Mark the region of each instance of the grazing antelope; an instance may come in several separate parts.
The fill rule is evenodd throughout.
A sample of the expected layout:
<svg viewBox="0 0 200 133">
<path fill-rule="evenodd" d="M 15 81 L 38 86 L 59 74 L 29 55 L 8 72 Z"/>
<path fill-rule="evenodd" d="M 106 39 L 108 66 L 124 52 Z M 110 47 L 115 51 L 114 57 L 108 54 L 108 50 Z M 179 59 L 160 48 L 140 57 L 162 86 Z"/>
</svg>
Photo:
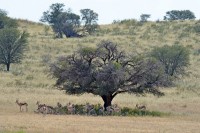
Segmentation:
<svg viewBox="0 0 200 133">
<path fill-rule="evenodd" d="M 17 104 L 20 108 L 20 112 L 22 112 L 22 106 L 25 106 L 26 108 L 26 113 L 28 110 L 28 106 L 27 108 L 28 104 L 25 102 L 19 102 L 18 98 L 16 101 Z"/>
<path fill-rule="evenodd" d="M 146 110 L 146 106 L 144 105 L 140 105 L 136 104 L 136 109 L 141 110 Z"/>
</svg>

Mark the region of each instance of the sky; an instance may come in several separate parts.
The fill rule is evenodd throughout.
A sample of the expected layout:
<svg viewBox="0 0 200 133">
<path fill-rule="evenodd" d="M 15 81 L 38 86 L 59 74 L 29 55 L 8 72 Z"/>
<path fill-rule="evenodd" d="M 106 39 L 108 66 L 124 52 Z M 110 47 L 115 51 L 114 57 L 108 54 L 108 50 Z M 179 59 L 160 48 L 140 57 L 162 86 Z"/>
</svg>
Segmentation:
<svg viewBox="0 0 200 133">
<path fill-rule="evenodd" d="M 155 21 L 159 19 L 160 20 L 162 20 L 165 15 L 167 11 L 176 10 L 188 10 L 192 11 L 195 15 L 196 19 L 200 19 L 200 0 L 0 0 L 0 9 L 6 10 L 8 12 L 8 16 L 13 18 L 17 18 L 30 20 L 32 21 L 39 22 L 39 20 L 42 16 L 43 12 L 48 10 L 51 4 L 56 3 L 65 3 L 65 7 L 66 11 L 69 7 L 71 9 L 73 13 L 80 15 L 80 10 L 88 8 L 92 10 L 97 13 L 98 13 L 99 17 L 98 16 L 99 20 L 98 23 L 101 24 L 109 24 L 113 22 L 113 20 L 134 19 L 135 19 L 139 20 L 141 14 L 151 14 L 151 18 L 149 20 Z"/>
</svg>

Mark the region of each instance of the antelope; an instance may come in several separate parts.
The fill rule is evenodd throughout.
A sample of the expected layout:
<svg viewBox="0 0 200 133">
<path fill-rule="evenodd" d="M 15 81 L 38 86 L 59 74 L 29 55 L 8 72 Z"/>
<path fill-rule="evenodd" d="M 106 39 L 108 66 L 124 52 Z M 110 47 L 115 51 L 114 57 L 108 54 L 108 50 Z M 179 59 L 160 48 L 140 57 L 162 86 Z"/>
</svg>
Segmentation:
<svg viewBox="0 0 200 133">
<path fill-rule="evenodd" d="M 99 109 L 98 114 L 100 115 L 104 115 L 104 110 L 102 106 L 100 106 Z"/>
<path fill-rule="evenodd" d="M 89 103 L 86 103 L 85 107 L 84 105 L 84 111 L 87 112 L 85 113 L 89 115 L 94 112 L 94 105 L 90 105 Z"/>
<path fill-rule="evenodd" d="M 109 107 L 106 107 L 106 114 L 108 115 L 112 115 L 114 111 L 114 110 L 111 106 L 107 106 Z"/>
<path fill-rule="evenodd" d="M 120 113 L 121 111 L 121 109 L 117 106 L 119 105 L 115 104 L 111 106 L 113 107 L 112 108 L 115 113 Z"/>
<path fill-rule="evenodd" d="M 41 113 L 45 115 L 46 113 L 47 115 L 47 107 L 44 103 L 42 107 L 41 105 L 37 110 L 38 111 L 34 111 L 37 113 Z"/>
<path fill-rule="evenodd" d="M 36 104 L 38 107 L 38 109 L 46 105 L 44 104 L 40 104 L 38 100 L 36 103 Z"/>
<path fill-rule="evenodd" d="M 22 106 L 25 106 L 26 108 L 26 113 L 28 111 L 28 107 L 27 109 L 28 104 L 25 102 L 19 102 L 18 98 L 16 101 L 16 102 L 19 107 L 20 107 L 20 112 L 22 112 Z"/>
<path fill-rule="evenodd" d="M 68 113 L 73 114 L 75 114 L 75 108 L 74 104 L 71 104 L 70 101 L 67 105 L 67 109 Z"/>
<path fill-rule="evenodd" d="M 38 100 L 36 103 L 37 106 L 38 104 L 38 110 L 37 108 L 38 113 L 42 113 L 45 114 L 43 113 L 49 114 L 53 114 L 55 112 L 53 107 L 51 106 L 49 106 L 45 104 L 40 104 Z"/>
<path fill-rule="evenodd" d="M 62 107 L 62 103 L 61 105 L 58 101 L 57 103 L 57 107 L 60 108 Z"/>
<path fill-rule="evenodd" d="M 54 114 L 58 114 L 56 115 L 61 114 L 60 109 L 62 109 L 62 104 L 58 102 L 57 101 L 57 105 L 58 106 L 54 107 Z"/>
<path fill-rule="evenodd" d="M 49 106 L 46 106 L 47 110 L 47 114 L 55 114 L 55 108 L 51 106 L 47 105 Z"/>
<path fill-rule="evenodd" d="M 95 116 L 97 115 L 95 109 L 94 105 L 90 105 L 87 110 L 88 110 L 88 115 L 92 115 Z"/>
<path fill-rule="evenodd" d="M 146 106 L 144 105 L 140 105 L 136 104 L 136 109 L 141 110 L 146 110 Z"/>
</svg>

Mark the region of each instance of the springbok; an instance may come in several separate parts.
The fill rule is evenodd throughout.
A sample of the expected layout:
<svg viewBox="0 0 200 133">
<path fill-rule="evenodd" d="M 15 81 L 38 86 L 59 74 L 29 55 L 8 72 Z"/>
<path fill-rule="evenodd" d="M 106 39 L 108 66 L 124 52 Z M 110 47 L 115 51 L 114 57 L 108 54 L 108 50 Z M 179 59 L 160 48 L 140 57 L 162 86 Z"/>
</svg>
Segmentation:
<svg viewBox="0 0 200 133">
<path fill-rule="evenodd" d="M 71 104 L 70 101 L 67 105 L 67 112 L 70 114 L 75 114 L 75 108 L 74 104 Z"/>
<path fill-rule="evenodd" d="M 55 113 L 55 109 L 51 106 L 44 104 L 40 104 L 38 100 L 36 104 L 37 106 L 38 104 L 38 108 L 36 112 L 35 110 L 36 113 L 49 114 L 54 114 Z"/>
<path fill-rule="evenodd" d="M 19 102 L 18 98 L 16 101 L 17 104 L 20 108 L 20 112 L 22 112 L 22 107 L 25 106 L 26 108 L 26 113 L 28 110 L 28 106 L 27 108 L 28 104 L 25 102 Z"/>
</svg>

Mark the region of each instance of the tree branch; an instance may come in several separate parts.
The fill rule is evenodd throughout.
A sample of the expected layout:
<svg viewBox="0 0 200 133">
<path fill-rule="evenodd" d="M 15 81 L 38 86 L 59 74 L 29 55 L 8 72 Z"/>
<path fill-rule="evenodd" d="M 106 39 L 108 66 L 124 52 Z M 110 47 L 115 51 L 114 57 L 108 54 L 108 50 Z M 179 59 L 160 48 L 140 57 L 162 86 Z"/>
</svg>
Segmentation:
<svg viewBox="0 0 200 133">
<path fill-rule="evenodd" d="M 128 90 L 119 90 L 117 91 L 112 94 L 112 98 L 113 98 L 118 94 L 128 92 Z"/>
</svg>

